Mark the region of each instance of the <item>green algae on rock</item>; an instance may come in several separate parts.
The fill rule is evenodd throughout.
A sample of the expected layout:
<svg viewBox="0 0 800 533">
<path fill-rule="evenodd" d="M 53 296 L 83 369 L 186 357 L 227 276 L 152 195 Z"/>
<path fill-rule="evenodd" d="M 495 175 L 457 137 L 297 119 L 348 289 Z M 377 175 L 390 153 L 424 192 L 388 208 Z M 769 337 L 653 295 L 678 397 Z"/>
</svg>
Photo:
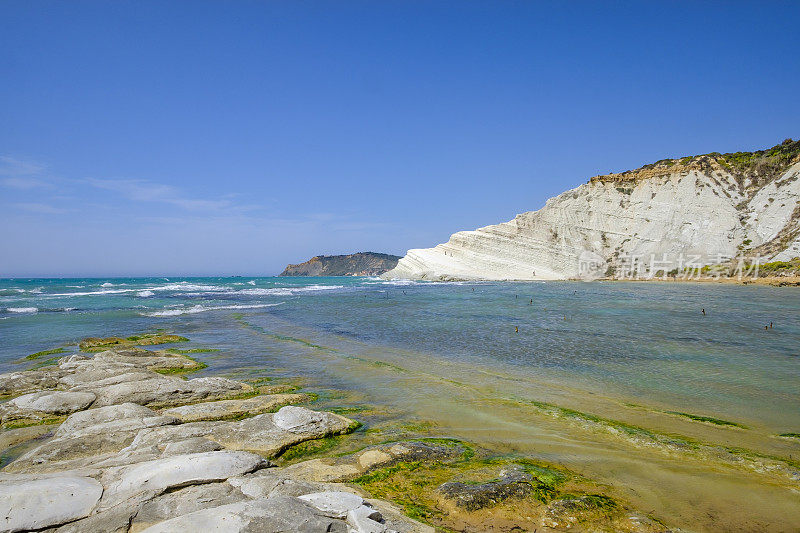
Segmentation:
<svg viewBox="0 0 800 533">
<path fill-rule="evenodd" d="M 79 348 L 85 352 L 94 352 L 103 351 L 113 347 L 128 346 L 144 346 L 182 342 L 189 342 L 188 338 L 172 334 L 155 333 L 132 336 L 126 338 L 118 337 L 107 337 L 103 338 L 95 337 L 84 338 L 79 344 Z"/>
<path fill-rule="evenodd" d="M 38 352 L 29 355 L 24 358 L 27 360 L 35 360 L 39 358 L 44 356 L 65 353 L 67 350 L 63 347 L 58 347 L 60 348 L 51 349 Z"/>
</svg>

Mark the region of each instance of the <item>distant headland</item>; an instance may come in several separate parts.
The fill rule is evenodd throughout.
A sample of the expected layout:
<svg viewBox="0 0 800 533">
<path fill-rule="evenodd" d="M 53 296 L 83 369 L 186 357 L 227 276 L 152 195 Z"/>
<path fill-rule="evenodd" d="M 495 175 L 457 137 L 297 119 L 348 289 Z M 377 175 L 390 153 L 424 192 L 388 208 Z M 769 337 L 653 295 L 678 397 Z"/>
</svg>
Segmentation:
<svg viewBox="0 0 800 533">
<path fill-rule="evenodd" d="M 394 268 L 401 257 L 388 254 L 372 252 L 360 252 L 347 255 L 316 256 L 300 264 L 289 264 L 279 276 L 359 276 L 380 275 Z"/>
</svg>

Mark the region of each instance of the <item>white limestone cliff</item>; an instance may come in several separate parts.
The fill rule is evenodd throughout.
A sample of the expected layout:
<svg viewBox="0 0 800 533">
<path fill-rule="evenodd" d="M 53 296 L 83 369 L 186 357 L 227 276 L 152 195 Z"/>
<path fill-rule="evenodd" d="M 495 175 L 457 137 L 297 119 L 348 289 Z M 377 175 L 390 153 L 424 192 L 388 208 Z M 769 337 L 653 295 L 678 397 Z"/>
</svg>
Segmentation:
<svg viewBox="0 0 800 533">
<path fill-rule="evenodd" d="M 561 279 L 581 277 L 579 261 L 596 261 L 601 276 L 624 257 L 638 257 L 655 267 L 668 269 L 680 259 L 699 255 L 706 264 L 743 254 L 773 260 L 788 260 L 800 255 L 800 141 L 787 141 L 771 149 L 752 153 L 714 154 L 661 161 L 634 171 L 595 177 L 587 183 L 548 200 L 542 209 L 521 214 L 508 222 L 453 234 L 448 242 L 426 249 L 413 249 L 382 277 L 433 280 L 464 279 L 506 280 Z"/>
</svg>

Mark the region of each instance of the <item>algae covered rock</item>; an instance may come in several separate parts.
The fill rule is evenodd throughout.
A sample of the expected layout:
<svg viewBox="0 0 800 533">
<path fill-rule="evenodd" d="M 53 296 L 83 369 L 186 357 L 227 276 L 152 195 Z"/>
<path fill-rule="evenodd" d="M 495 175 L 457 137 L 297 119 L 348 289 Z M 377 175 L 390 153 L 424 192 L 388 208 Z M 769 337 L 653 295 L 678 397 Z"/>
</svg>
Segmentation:
<svg viewBox="0 0 800 533">
<path fill-rule="evenodd" d="M 131 346 L 154 345 L 181 342 L 186 342 L 190 339 L 181 336 L 169 334 L 147 334 L 124 338 L 120 337 L 107 337 L 103 338 L 93 337 L 83 339 L 79 344 L 79 348 L 83 351 L 89 352 L 105 350 L 109 348 L 121 346 Z"/>
<path fill-rule="evenodd" d="M 388 467 L 403 462 L 425 461 L 429 462 L 454 460 L 462 457 L 465 451 L 463 447 L 455 443 L 447 445 L 417 441 L 407 441 L 373 446 L 352 454 L 338 457 L 312 459 L 288 466 L 284 469 L 297 479 L 318 482 L 341 482 L 353 479 L 379 468 Z"/>
<path fill-rule="evenodd" d="M 510 498 L 525 498 L 533 493 L 535 483 L 531 475 L 518 468 L 504 469 L 500 474 L 499 479 L 483 483 L 448 482 L 441 485 L 438 490 L 446 498 L 454 501 L 457 506 L 469 511 L 473 511 L 493 506 Z"/>
</svg>

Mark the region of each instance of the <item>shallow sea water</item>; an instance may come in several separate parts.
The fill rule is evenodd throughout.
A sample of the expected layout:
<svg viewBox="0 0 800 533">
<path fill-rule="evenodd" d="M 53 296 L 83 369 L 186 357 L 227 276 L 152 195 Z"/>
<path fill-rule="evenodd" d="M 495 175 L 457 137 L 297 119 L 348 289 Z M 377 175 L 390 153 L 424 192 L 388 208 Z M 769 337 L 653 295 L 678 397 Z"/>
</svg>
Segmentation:
<svg viewBox="0 0 800 533">
<path fill-rule="evenodd" d="M 87 336 L 131 335 L 163 329 L 190 337 L 189 347 L 212 347 L 221 351 L 195 355 L 210 365 L 203 373 L 245 377 L 301 378 L 310 390 L 347 390 L 367 402 L 393 411 L 402 419 L 428 421 L 439 434 L 467 439 L 504 452 L 531 455 L 566 466 L 607 486 L 608 490 L 672 525 L 691 531 L 798 531 L 800 522 L 800 440 L 776 436 L 782 433 L 800 433 L 800 289 L 706 284 L 567 282 L 525 283 L 456 283 L 388 282 L 373 278 L 141 278 L 127 279 L 0 280 L 0 372 L 24 369 L 31 364 L 19 361 L 28 354 L 75 343 Z M 691 444 L 686 451 L 620 427 L 619 423 L 661 436 L 677 435 Z M 747 429 L 695 421 L 673 413 L 685 413 L 734 422 Z M 764 460 L 782 465 L 778 471 L 763 464 Z M 731 457 L 726 449 L 745 449 Z"/>
</svg>

